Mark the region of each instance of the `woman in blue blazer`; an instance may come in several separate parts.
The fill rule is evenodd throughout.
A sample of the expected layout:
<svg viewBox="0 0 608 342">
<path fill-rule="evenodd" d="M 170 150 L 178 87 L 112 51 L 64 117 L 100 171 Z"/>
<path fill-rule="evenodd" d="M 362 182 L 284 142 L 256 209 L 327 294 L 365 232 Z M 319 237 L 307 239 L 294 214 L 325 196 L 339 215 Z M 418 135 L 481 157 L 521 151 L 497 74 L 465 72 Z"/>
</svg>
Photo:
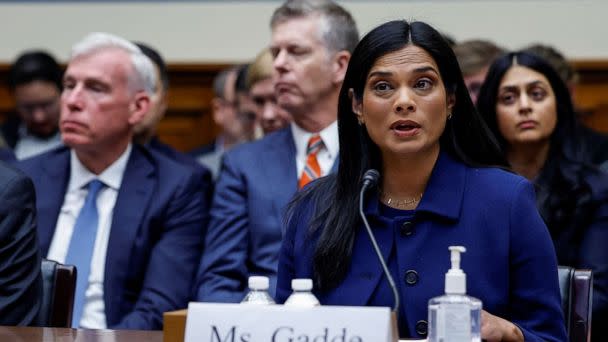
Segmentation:
<svg viewBox="0 0 608 342">
<path fill-rule="evenodd" d="M 363 38 L 352 55 L 339 98 L 338 115 L 341 154 L 338 174 L 319 179 L 296 196 L 287 215 L 287 231 L 280 254 L 277 290 L 277 300 L 282 303 L 290 293 L 290 279 L 310 276 L 315 282 L 315 292 L 322 304 L 392 306 L 392 295 L 358 213 L 360 183 L 365 172 L 370 169 L 380 170 L 380 182 L 366 196 L 364 209 L 390 271 L 396 281 L 402 305 L 398 314 L 400 336 L 421 338 L 427 335 L 427 307 L 429 299 L 444 294 L 444 274 L 449 268 L 448 245 L 462 245 L 468 248 L 461 265 L 468 276 L 468 294 L 483 300 L 482 338 L 489 341 L 566 341 L 566 336 L 560 303 L 556 258 L 549 234 L 536 209 L 533 188 L 524 178 L 491 166 L 505 166 L 497 143 L 476 111 L 469 97 L 453 52 L 437 31 L 423 22 L 392 21 L 377 27 Z"/>
<path fill-rule="evenodd" d="M 515 171 L 534 183 L 537 195 L 537 205 L 553 239 L 559 264 L 579 268 L 593 269 L 594 275 L 592 341 L 608 341 L 608 247 L 608 176 L 593 166 L 591 146 L 585 146 L 567 86 L 548 62 L 535 55 L 523 52 L 512 52 L 498 59 L 493 64 L 481 89 L 478 104 L 480 113 L 485 117 L 491 130 L 496 134 L 508 161 Z"/>
</svg>

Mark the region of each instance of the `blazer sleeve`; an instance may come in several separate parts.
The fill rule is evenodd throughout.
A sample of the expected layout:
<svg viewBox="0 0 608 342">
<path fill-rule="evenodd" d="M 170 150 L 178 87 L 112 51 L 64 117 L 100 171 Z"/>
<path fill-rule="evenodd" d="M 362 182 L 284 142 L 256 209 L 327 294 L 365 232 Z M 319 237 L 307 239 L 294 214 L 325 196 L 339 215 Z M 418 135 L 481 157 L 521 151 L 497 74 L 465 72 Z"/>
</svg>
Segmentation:
<svg viewBox="0 0 608 342">
<path fill-rule="evenodd" d="M 510 297 L 509 301 L 511 317 L 504 317 L 520 327 L 524 335 L 524 341 L 567 341 L 563 314 L 561 307 L 556 256 L 552 241 L 548 231 L 536 208 L 534 191 L 532 185 L 524 179 L 517 186 L 510 210 Z"/>
<path fill-rule="evenodd" d="M 203 194 L 208 187 L 208 178 L 201 177 L 196 173 L 192 173 L 175 189 L 166 209 L 160 216 L 162 227 L 159 239 L 152 249 L 142 288 L 133 310 L 129 313 L 116 325 L 111 328 L 126 329 L 162 329 L 163 316 L 164 312 L 186 308 L 189 301 L 193 282 L 203 246 L 203 240 L 208 219 L 208 205 Z"/>
<path fill-rule="evenodd" d="M 210 213 L 210 222 L 205 242 L 205 248 L 197 275 L 195 294 L 196 300 L 207 302 L 240 302 L 245 294 L 247 283 L 248 272 L 249 222 L 247 181 L 236 157 L 229 151 L 223 158 L 221 173 L 216 185 Z"/>
<path fill-rule="evenodd" d="M 42 283 L 40 273 L 41 259 L 37 241 L 35 196 L 33 184 L 28 177 L 15 173 L 13 177 L 0 188 L 0 325 L 33 325 L 37 316 L 42 295 Z M 11 173 L 1 170 L 0 176 L 5 177 Z"/>
</svg>

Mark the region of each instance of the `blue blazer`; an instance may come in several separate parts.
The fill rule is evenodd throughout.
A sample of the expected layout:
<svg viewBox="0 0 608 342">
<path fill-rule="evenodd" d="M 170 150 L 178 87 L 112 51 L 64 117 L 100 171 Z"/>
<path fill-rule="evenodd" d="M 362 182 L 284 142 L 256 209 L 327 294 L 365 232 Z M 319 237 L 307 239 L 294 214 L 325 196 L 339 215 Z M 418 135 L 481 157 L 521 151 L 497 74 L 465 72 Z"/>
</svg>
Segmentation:
<svg viewBox="0 0 608 342">
<path fill-rule="evenodd" d="M 297 191 L 298 176 L 295 159 L 296 151 L 290 127 L 286 127 L 257 141 L 237 146 L 224 155 L 220 176 L 216 184 L 211 210 L 211 218 L 205 244 L 205 248 L 197 278 L 196 297 L 198 301 L 217 302 L 239 302 L 244 296 L 247 289 L 247 280 L 250 275 L 262 275 L 270 277 L 271 294 L 274 293 L 279 252 L 283 235 L 282 213 L 291 198 Z"/>
<path fill-rule="evenodd" d="M 151 152 L 138 145 L 133 145 L 114 208 L 105 266 L 104 297 L 107 324 L 110 329 L 162 329 L 162 312 L 185 308 L 189 300 L 192 283 L 201 254 L 204 232 L 208 218 L 204 193 L 209 185 L 190 168 L 157 153 Z M 42 255 L 47 255 L 70 176 L 70 149 L 63 147 L 20 162 L 19 166 L 32 177 L 36 189 L 39 224 L 38 231 Z"/>
<path fill-rule="evenodd" d="M 484 309 L 493 314 L 509 320 L 521 328 L 526 341 L 567 341 L 561 306 L 555 252 L 548 232 L 536 209 L 533 188 L 524 178 L 493 168 L 470 168 L 442 153 L 436 163 L 425 192 L 413 217 L 389 219 L 380 215 L 377 194 L 370 193 L 365 210 L 383 255 L 397 284 L 401 298 L 400 327 L 410 337 L 421 338 L 427 335 L 427 307 L 429 299 L 444 294 L 444 278 L 450 266 L 449 245 L 462 245 L 468 249 L 463 255 L 461 265 L 467 276 L 467 293 L 482 300 Z M 326 292 L 314 291 L 322 304 L 341 305 L 392 305 L 391 293 L 363 225 L 356 232 L 349 270 L 340 285 Z M 309 197 L 305 197 L 297 206 L 288 227 L 280 255 L 277 289 L 277 300 L 282 303 L 291 293 L 291 278 L 313 278 L 312 260 L 319 232 L 310 235 L 308 222 L 314 209 Z M 320 201 L 324 203 L 330 200 L 331 195 L 324 195 Z M 408 233 L 401 233 L 405 222 Z"/>
</svg>

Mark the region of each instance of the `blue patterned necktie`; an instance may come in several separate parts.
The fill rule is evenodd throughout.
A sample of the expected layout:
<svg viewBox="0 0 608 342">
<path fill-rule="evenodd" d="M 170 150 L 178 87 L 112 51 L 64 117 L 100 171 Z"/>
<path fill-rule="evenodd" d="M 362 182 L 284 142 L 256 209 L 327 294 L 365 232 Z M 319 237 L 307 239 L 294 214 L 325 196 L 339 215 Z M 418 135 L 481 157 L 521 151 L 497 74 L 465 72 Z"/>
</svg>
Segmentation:
<svg viewBox="0 0 608 342">
<path fill-rule="evenodd" d="M 88 286 L 88 281 L 98 225 L 99 218 L 96 200 L 99 192 L 105 185 L 100 181 L 96 179 L 88 183 L 88 192 L 83 206 L 79 213 L 75 223 L 65 263 L 75 265 L 77 269 L 77 281 L 74 302 L 74 308 L 72 322 L 72 327 L 78 328 L 82 315 L 85 299 L 85 293 Z"/>
</svg>

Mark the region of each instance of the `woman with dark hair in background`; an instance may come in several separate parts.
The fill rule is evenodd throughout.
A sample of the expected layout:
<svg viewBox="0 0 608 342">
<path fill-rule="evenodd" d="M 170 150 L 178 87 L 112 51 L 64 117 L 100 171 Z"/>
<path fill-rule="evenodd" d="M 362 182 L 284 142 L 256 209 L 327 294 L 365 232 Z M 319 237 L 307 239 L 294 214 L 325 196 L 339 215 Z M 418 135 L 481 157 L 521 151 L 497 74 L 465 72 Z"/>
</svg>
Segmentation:
<svg viewBox="0 0 608 342">
<path fill-rule="evenodd" d="M 379 184 L 369 190 L 364 202 L 364 208 L 389 269 L 395 279 L 402 303 L 398 316 L 400 336 L 421 338 L 427 335 L 427 306 L 430 298 L 444 294 L 444 274 L 449 268 L 448 245 L 462 245 L 468 248 L 461 265 L 468 276 L 467 293 L 483 301 L 481 338 L 490 341 L 566 341 L 557 276 L 557 265 L 549 234 L 535 207 L 533 188 L 526 179 L 491 166 L 505 165 L 496 142 L 471 102 L 454 53 L 435 29 L 422 22 L 391 21 L 374 29 L 363 38 L 353 53 L 339 98 L 338 120 L 341 151 L 338 173 L 315 181 L 296 196 L 287 215 L 287 228 L 279 261 L 277 300 L 282 303 L 290 293 L 290 280 L 294 278 L 314 278 L 315 293 L 323 304 L 392 306 L 393 300 L 390 289 L 358 214 L 360 183 L 365 172 L 370 169 L 379 170 Z"/>
<path fill-rule="evenodd" d="M 546 61 L 535 55 L 523 52 L 514 52 L 497 59 L 492 66 L 482 87 L 478 101 L 478 109 L 486 119 L 490 128 L 497 136 L 509 163 L 514 171 L 534 182 L 537 194 L 537 205 L 553 239 L 559 264 L 580 268 L 591 268 L 594 272 L 593 315 L 592 333 L 594 341 L 605 341 L 608 337 L 605 326 L 608 319 L 608 249 L 606 245 L 608 238 L 608 180 L 604 174 L 591 165 L 591 153 L 582 141 L 568 89 L 558 74 Z"/>
</svg>

